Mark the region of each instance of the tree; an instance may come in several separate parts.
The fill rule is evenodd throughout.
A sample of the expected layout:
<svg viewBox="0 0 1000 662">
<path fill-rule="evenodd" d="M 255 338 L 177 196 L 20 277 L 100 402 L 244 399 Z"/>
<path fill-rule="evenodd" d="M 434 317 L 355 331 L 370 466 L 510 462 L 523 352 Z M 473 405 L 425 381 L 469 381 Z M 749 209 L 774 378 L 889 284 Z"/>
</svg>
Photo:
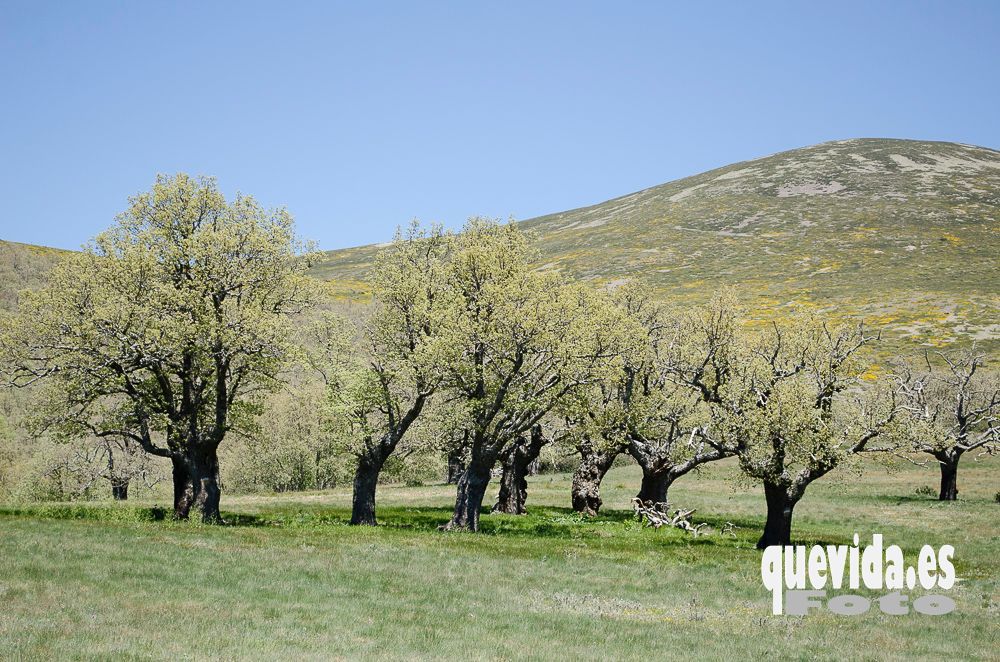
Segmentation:
<svg viewBox="0 0 1000 662">
<path fill-rule="evenodd" d="M 304 272 L 312 254 L 295 238 L 292 217 L 284 210 L 266 211 L 250 196 L 238 195 L 228 203 L 213 180 L 182 175 L 158 177 L 151 191 L 135 196 L 112 228 L 98 236 L 82 253 L 70 257 L 54 269 L 44 289 L 26 295 L 15 322 L 3 331 L 0 346 L 10 383 L 21 387 L 45 378 L 48 398 L 37 419 L 40 426 L 63 437 L 94 436 L 129 439 L 148 453 L 172 460 L 174 492 L 174 516 L 185 520 L 194 507 L 206 522 L 221 521 L 218 449 L 229 433 L 250 421 L 261 396 L 276 386 L 281 368 L 290 352 L 288 320 L 311 302 L 312 288 Z"/>
<path fill-rule="evenodd" d="M 707 406 L 696 389 L 678 377 L 679 346 L 699 330 L 692 324 L 684 324 L 653 302 L 649 289 L 635 282 L 616 290 L 613 299 L 618 315 L 615 327 L 618 333 L 615 345 L 616 367 L 603 371 L 600 383 L 586 390 L 587 398 L 576 405 L 577 447 L 583 460 L 574 477 L 573 506 L 586 514 L 595 514 L 600 505 L 599 483 L 617 455 L 626 450 L 636 461 L 643 473 L 638 499 L 659 508 L 667 509 L 669 487 L 677 479 L 705 463 L 725 457 L 726 452 L 709 444 L 697 433 L 708 421 Z"/>
<path fill-rule="evenodd" d="M 596 310 L 592 293 L 580 287 L 567 286 L 554 273 L 540 273 L 530 270 L 528 239 L 515 225 L 473 218 L 457 238 L 447 280 L 454 297 L 448 324 L 449 344 L 458 352 L 447 364 L 447 397 L 464 413 L 468 437 L 468 460 L 457 485 L 456 505 L 451 520 L 444 528 L 478 531 L 480 510 L 493 468 L 501 454 L 534 426 L 565 396 L 589 381 L 603 354 L 591 315 Z"/>
<path fill-rule="evenodd" d="M 704 463 L 725 458 L 728 453 L 724 447 L 714 447 L 707 443 L 699 433 L 705 423 L 702 403 L 691 390 L 673 383 L 661 375 L 647 374 L 638 388 L 642 391 L 631 404 L 629 427 L 627 434 L 628 452 L 636 461 L 642 470 L 640 490 L 636 496 L 642 503 L 652 503 L 664 512 L 669 508 L 668 490 L 675 481 Z"/>
<path fill-rule="evenodd" d="M 136 481 L 140 481 L 149 489 L 159 482 L 160 478 L 151 462 L 151 457 L 129 438 L 99 437 L 88 440 L 76 450 L 68 466 L 75 466 L 81 485 L 81 492 L 99 479 L 107 481 L 110 485 L 112 498 L 119 501 L 127 500 L 130 486 Z"/>
<path fill-rule="evenodd" d="M 576 437 L 576 449 L 580 456 L 580 462 L 573 475 L 571 490 L 571 504 L 574 511 L 590 517 L 597 515 L 603 503 L 600 494 L 600 487 L 604 477 L 613 465 L 616 458 L 623 452 L 624 448 L 621 444 L 603 437 L 584 433 Z"/>
<path fill-rule="evenodd" d="M 931 455 L 940 464 L 941 478 L 939 500 L 945 501 L 956 500 L 958 494 L 957 477 L 959 461 L 965 453 L 976 451 L 980 454 L 991 454 L 1000 450 L 1000 379 L 985 372 L 985 355 L 973 349 L 958 353 L 937 352 L 925 355 L 926 371 L 918 375 L 907 374 L 901 381 L 904 397 L 904 408 L 909 415 L 909 431 L 913 450 Z M 937 361 L 932 363 L 932 355 Z"/>
<path fill-rule="evenodd" d="M 781 327 L 776 323 L 762 329 L 746 331 L 734 324 L 735 316 L 723 298 L 716 298 L 704 314 L 716 326 L 725 325 L 733 328 L 733 333 L 704 333 L 694 340 L 700 360 L 691 362 L 680 374 L 711 404 L 712 422 L 698 434 L 720 451 L 737 455 L 744 476 L 763 484 L 768 513 L 758 548 L 790 544 L 793 510 L 810 484 L 862 452 L 891 449 L 891 426 L 897 413 L 894 392 L 885 381 L 866 387 L 860 377 L 864 368 L 857 358 L 858 351 L 878 338 L 867 333 L 863 325 L 834 327 L 803 318 Z M 887 440 L 879 450 L 868 444 L 881 435 Z"/>
<path fill-rule="evenodd" d="M 41 455 L 45 460 L 42 473 L 33 479 L 57 485 L 60 497 L 74 499 L 92 493 L 95 484 L 106 481 L 110 488 L 112 498 L 119 501 L 128 500 L 129 488 L 137 481 L 148 490 L 154 487 L 162 478 L 151 456 L 142 451 L 136 444 L 127 438 L 101 437 L 89 437 L 62 444 L 50 446 L 50 454 L 45 453 L 44 446 Z"/>
<path fill-rule="evenodd" d="M 333 488 L 351 480 L 354 471 L 341 448 L 327 432 L 327 395 L 325 385 L 308 373 L 303 374 L 297 370 L 288 376 L 288 382 L 277 392 L 269 395 L 262 405 L 260 415 L 256 417 L 254 428 L 237 439 L 220 458 L 227 470 L 222 474 L 225 485 L 238 490 L 279 492 Z"/>
<path fill-rule="evenodd" d="M 525 505 L 527 498 L 527 478 L 530 465 L 538 458 L 543 447 L 549 440 L 544 436 L 541 423 L 536 423 L 530 430 L 528 435 L 521 435 L 501 452 L 500 459 L 502 470 L 497 502 L 491 512 L 521 515 L 526 513 Z"/>
<path fill-rule="evenodd" d="M 354 334 L 343 331 L 343 324 L 330 317 L 325 318 L 315 330 L 314 340 L 323 357 L 315 365 L 322 365 L 334 410 L 331 421 L 334 435 L 340 435 L 357 462 L 353 486 L 352 524 L 376 525 L 375 501 L 378 478 L 387 460 L 396 451 L 440 384 L 449 351 L 441 332 L 450 294 L 446 288 L 446 265 L 453 239 L 439 227 L 426 231 L 413 224 L 406 234 L 398 233 L 392 245 L 377 255 L 372 285 L 375 310 L 361 333 L 365 351 L 359 355 L 350 348 Z"/>
<path fill-rule="evenodd" d="M 730 333 L 730 329 L 711 314 L 690 316 L 685 319 L 669 315 L 664 309 L 652 303 L 649 291 L 641 286 L 622 290 L 618 303 L 641 330 L 641 350 L 626 355 L 623 365 L 623 378 L 618 388 L 618 396 L 624 411 L 626 449 L 643 470 L 642 482 L 636 498 L 666 511 L 668 507 L 668 491 L 673 482 L 705 463 L 721 459 L 727 455 L 727 450 L 708 445 L 699 433 L 708 422 L 707 403 L 701 396 L 701 391 L 678 377 L 678 366 L 682 361 L 681 348 L 704 334 L 709 335 Z"/>
<path fill-rule="evenodd" d="M 587 516 L 596 516 L 603 504 L 600 494 L 601 482 L 616 460 L 628 448 L 627 427 L 627 407 L 623 401 L 622 392 L 627 377 L 623 365 L 624 358 L 630 353 L 645 351 L 641 332 L 629 338 L 629 323 L 635 318 L 625 318 L 613 327 L 622 332 L 621 340 L 614 345 L 614 357 L 604 363 L 597 379 L 577 390 L 559 406 L 557 411 L 566 421 L 566 433 L 562 438 L 581 458 L 574 472 L 571 487 L 571 505 L 575 511 Z"/>
</svg>

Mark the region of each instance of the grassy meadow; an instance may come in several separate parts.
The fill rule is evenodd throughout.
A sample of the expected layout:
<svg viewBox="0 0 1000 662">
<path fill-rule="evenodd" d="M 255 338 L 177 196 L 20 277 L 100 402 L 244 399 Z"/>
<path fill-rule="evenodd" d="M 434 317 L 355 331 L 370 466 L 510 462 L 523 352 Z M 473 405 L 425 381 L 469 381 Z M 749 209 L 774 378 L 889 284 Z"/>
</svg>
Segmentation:
<svg viewBox="0 0 1000 662">
<path fill-rule="evenodd" d="M 904 548 L 910 563 L 921 545 L 955 545 L 958 583 L 950 593 L 958 608 L 947 616 L 883 616 L 874 605 L 866 615 L 849 617 L 818 610 L 805 617 L 771 617 L 769 596 L 760 583 L 760 553 L 753 548 L 763 519 L 763 495 L 733 487 L 734 464 L 720 463 L 679 481 L 670 492 L 675 505 L 698 510 L 692 519 L 710 523 L 712 531 L 696 538 L 677 530 L 652 530 L 635 523 L 627 506 L 639 480 L 634 465 L 613 469 L 604 482 L 605 511 L 601 517 L 585 522 L 568 509 L 569 475 L 542 475 L 531 479 L 527 517 L 484 515 L 481 534 L 441 533 L 436 527 L 448 520 L 452 486 L 380 487 L 380 528 L 348 527 L 350 490 L 223 498 L 229 526 L 217 527 L 160 520 L 167 501 L 0 506 L 0 657 L 7 659 L 248 659 L 675 659 L 695 656 L 798 659 L 997 659 L 1000 648 L 1000 573 L 1000 513 L 997 457 L 974 463 L 970 457 L 960 471 L 960 501 L 946 504 L 916 493 L 918 486 L 936 486 L 936 470 L 905 465 L 892 472 L 873 467 L 864 477 L 834 476 L 814 484 L 797 508 L 794 537 L 799 543 L 848 543 L 856 531 L 864 543 L 874 531 Z M 734 535 L 720 533 L 727 521 L 737 525 Z"/>
</svg>

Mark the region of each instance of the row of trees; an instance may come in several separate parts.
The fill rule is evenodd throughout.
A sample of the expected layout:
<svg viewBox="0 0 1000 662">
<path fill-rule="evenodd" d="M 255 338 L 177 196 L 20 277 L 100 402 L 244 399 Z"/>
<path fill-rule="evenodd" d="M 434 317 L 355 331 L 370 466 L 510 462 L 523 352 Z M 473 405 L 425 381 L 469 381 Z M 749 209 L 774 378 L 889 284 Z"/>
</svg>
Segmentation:
<svg viewBox="0 0 1000 662">
<path fill-rule="evenodd" d="M 392 459 L 429 448 L 448 456 L 457 496 L 448 529 L 476 530 L 493 468 L 502 466 L 498 511 L 524 513 L 527 469 L 547 444 L 571 444 L 581 456 L 571 492 L 574 509 L 592 515 L 600 509 L 600 482 L 618 455 L 628 453 L 642 468 L 641 500 L 666 508 L 670 484 L 704 463 L 735 456 L 746 479 L 763 485 L 768 515 L 760 546 L 788 543 L 793 509 L 813 481 L 867 452 L 926 451 L 942 464 L 942 498 L 955 498 L 958 459 L 966 452 L 992 452 L 1000 440 L 1000 387 L 983 373 L 981 355 L 942 356 L 946 370 L 900 371 L 866 380 L 863 353 L 878 337 L 864 328 L 797 316 L 781 324 L 755 325 L 727 292 L 704 306 L 677 311 L 658 304 L 644 286 L 631 284 L 608 291 L 534 269 L 530 241 L 515 225 L 473 218 L 459 234 L 413 225 L 380 253 L 372 271 L 373 307 L 363 320 L 302 312 L 316 300 L 315 282 L 305 275 L 314 253 L 295 238 L 288 213 L 263 211 L 249 196 L 226 202 L 210 179 L 159 178 L 152 191 L 135 197 L 114 228 L 55 269 L 46 288 L 24 297 L 18 315 L 5 321 L 0 343 L 8 383 L 18 386 L 43 385 L 32 427 L 56 436 L 115 440 L 171 460 L 175 517 L 186 518 L 194 507 L 205 521 L 219 521 L 219 446 L 232 434 L 258 438 L 272 416 L 259 416 L 267 395 L 289 381 L 324 413 L 322 425 L 300 426 L 299 435 L 322 437 L 325 455 L 353 458 L 353 524 L 375 524 L 378 477 Z"/>
</svg>

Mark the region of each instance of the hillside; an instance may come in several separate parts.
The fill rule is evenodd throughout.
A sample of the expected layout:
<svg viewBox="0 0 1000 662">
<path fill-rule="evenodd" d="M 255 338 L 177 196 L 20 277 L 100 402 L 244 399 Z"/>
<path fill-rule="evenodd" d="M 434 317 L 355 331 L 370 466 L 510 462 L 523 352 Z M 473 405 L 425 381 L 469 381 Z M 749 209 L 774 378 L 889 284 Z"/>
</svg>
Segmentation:
<svg viewBox="0 0 1000 662">
<path fill-rule="evenodd" d="M 539 266 L 609 283 L 637 276 L 652 282 L 664 297 L 678 302 L 703 300 L 719 285 L 734 284 L 761 316 L 780 315 L 787 304 L 816 308 L 835 315 L 862 315 L 887 329 L 888 337 L 935 345 L 974 340 L 993 349 L 1000 345 L 1000 151 L 952 143 L 880 139 L 861 139 L 826 143 L 739 163 L 623 196 L 600 204 L 523 221 L 538 236 Z M 370 246 L 331 252 L 316 274 L 347 284 L 363 281 L 377 247 Z"/>
<path fill-rule="evenodd" d="M 1000 151 L 952 143 L 878 139 L 860 139 L 827 143 L 739 163 L 623 196 L 600 204 L 523 221 L 537 238 L 539 268 L 556 269 L 595 282 L 613 284 L 637 277 L 651 282 L 665 299 L 680 303 L 702 301 L 721 285 L 735 285 L 760 317 L 781 316 L 791 305 L 819 310 L 832 315 L 859 315 L 885 328 L 889 339 L 933 346 L 973 342 L 1000 353 Z M 14 305 L 17 290 L 35 285 L 61 251 L 0 241 L 0 308 Z M 365 279 L 378 245 L 329 252 L 313 273 L 329 282 L 333 298 L 352 300 L 365 298 Z"/>
<path fill-rule="evenodd" d="M 0 310 L 10 310 L 16 307 L 18 294 L 21 290 L 34 288 L 39 286 L 46 272 L 64 255 L 69 252 L 64 250 L 0 240 Z"/>
</svg>

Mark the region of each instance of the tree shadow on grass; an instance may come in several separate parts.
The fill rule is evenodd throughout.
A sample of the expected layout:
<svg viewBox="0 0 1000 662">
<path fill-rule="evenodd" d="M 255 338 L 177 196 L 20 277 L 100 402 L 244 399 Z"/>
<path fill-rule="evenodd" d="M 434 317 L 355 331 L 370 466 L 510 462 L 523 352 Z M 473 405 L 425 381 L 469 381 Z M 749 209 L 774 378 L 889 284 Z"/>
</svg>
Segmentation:
<svg viewBox="0 0 1000 662">
<path fill-rule="evenodd" d="M 451 519 L 451 507 L 409 507 L 387 506 L 378 510 L 379 530 L 407 531 L 448 535 L 590 540 L 607 539 L 635 540 L 636 536 L 658 536 L 657 545 L 733 545 L 759 536 L 761 521 L 717 515 L 694 516 L 694 523 L 706 522 L 711 529 L 697 536 L 672 528 L 653 530 L 638 521 L 634 512 L 626 510 L 606 510 L 594 517 L 585 517 L 567 507 L 529 506 L 527 515 L 492 514 L 485 507 L 481 512 L 479 533 L 474 534 L 463 532 L 441 533 L 439 529 Z M 172 510 L 162 506 L 133 506 L 118 504 L 42 504 L 19 507 L 0 507 L 0 517 L 35 519 L 103 521 L 117 523 L 171 523 Z M 224 511 L 222 527 L 261 527 L 311 529 L 320 530 L 331 527 L 348 527 L 351 511 L 346 508 L 300 508 L 256 513 Z M 723 533 L 729 523 L 734 525 L 736 531 Z M 176 523 L 180 525 L 196 524 L 193 517 L 191 523 Z"/>
<path fill-rule="evenodd" d="M 168 519 L 168 512 L 166 508 L 158 506 L 148 507 L 133 507 L 64 503 L 44 503 L 46 504 L 6 507 L 0 507 L 0 517 L 32 519 L 85 520 L 116 522 L 156 522 Z"/>
<path fill-rule="evenodd" d="M 638 521 L 635 514 L 628 510 L 606 510 L 596 517 L 584 517 L 567 507 L 529 506 L 527 515 L 494 514 L 485 508 L 481 511 L 478 533 L 455 531 L 446 535 L 494 537 L 515 537 L 579 540 L 616 538 L 635 541 L 636 536 L 658 536 L 663 545 L 724 545 L 729 546 L 757 538 L 762 523 L 754 520 L 728 517 L 723 515 L 694 518 L 696 522 L 707 522 L 711 528 L 697 536 L 672 528 L 655 530 Z M 440 528 L 451 519 L 452 511 L 451 507 L 389 507 L 381 507 L 378 512 L 379 529 L 386 531 L 408 531 L 441 534 Z M 346 525 L 350 514 L 347 509 L 315 509 L 283 513 L 275 512 L 261 517 L 249 516 L 245 523 L 254 525 L 322 527 L 329 525 Z M 735 526 L 735 531 L 723 533 L 723 529 L 730 523 Z"/>
</svg>

